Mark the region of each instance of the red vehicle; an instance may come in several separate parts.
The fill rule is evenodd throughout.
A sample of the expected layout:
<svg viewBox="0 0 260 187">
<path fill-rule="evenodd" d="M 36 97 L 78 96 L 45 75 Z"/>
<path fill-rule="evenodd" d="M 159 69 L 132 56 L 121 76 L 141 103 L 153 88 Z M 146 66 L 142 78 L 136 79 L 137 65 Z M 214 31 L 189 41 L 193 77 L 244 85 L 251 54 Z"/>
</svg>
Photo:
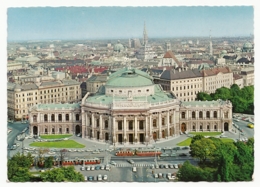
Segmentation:
<svg viewBox="0 0 260 187">
<path fill-rule="evenodd" d="M 136 155 L 139 156 L 159 156 L 163 153 L 159 150 L 153 149 L 146 148 L 148 149 L 144 149 L 136 150 Z"/>
<path fill-rule="evenodd" d="M 92 159 L 84 159 L 84 164 L 86 165 L 90 165 L 93 164 L 91 165 L 96 164 L 100 164 L 101 162 L 99 158 L 94 158 Z"/>
<path fill-rule="evenodd" d="M 135 155 L 135 151 L 131 150 L 120 150 L 116 152 L 115 155 L 118 156 L 134 156 Z"/>
</svg>

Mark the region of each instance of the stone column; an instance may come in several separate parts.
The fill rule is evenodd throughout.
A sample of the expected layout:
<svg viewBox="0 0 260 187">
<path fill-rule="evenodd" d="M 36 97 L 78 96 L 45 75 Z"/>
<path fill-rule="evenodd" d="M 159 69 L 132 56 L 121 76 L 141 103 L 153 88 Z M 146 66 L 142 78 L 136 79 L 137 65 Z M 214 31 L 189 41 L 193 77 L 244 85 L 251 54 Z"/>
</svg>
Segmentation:
<svg viewBox="0 0 260 187">
<path fill-rule="evenodd" d="M 91 116 L 92 120 L 92 139 L 94 139 L 94 137 L 95 139 L 94 134 L 95 120 L 94 114 L 92 112 Z"/>
<path fill-rule="evenodd" d="M 162 121 L 161 114 L 160 112 L 158 116 L 160 117 L 158 117 L 159 127 L 159 139 L 163 138 L 162 137 Z"/>
<path fill-rule="evenodd" d="M 59 114 L 55 113 L 55 122 L 58 122 L 58 115 Z"/>
<path fill-rule="evenodd" d="M 100 117 L 99 120 L 100 125 L 99 123 L 100 126 L 99 127 L 100 134 L 99 135 L 99 139 L 102 140 L 103 138 L 102 134 L 103 120 L 102 115 L 98 116 Z"/>
<path fill-rule="evenodd" d="M 81 131 L 82 135 L 82 138 L 85 138 L 85 131 L 86 127 L 85 122 L 85 111 L 82 111 L 82 133 Z"/>
<path fill-rule="evenodd" d="M 149 128 L 150 131 L 149 132 L 150 141 L 151 141 L 153 138 L 152 138 L 152 129 L 153 129 L 152 116 L 151 114 L 149 115 L 149 125 L 151 126 Z M 151 142 L 150 142 L 151 143 Z"/>
<path fill-rule="evenodd" d="M 112 118 L 113 134 L 113 138 L 112 142 L 115 143 L 116 143 L 116 121 L 114 115 Z"/>
<path fill-rule="evenodd" d="M 169 121 L 170 114 L 169 116 L 169 111 L 167 111 L 167 122 L 166 120 L 167 126 L 167 136 L 169 137 L 170 136 L 169 127 L 170 123 L 169 125 L 170 122 Z"/>
<path fill-rule="evenodd" d="M 148 130 L 148 116 L 146 116 L 145 119 L 145 140 L 147 144 L 148 142 L 147 141 L 149 137 L 148 134 L 149 133 Z"/>
<path fill-rule="evenodd" d="M 176 112 L 174 108 L 173 114 L 173 118 L 174 130 L 174 136 L 176 136 L 177 129 L 176 126 L 176 122 L 175 117 L 176 119 Z"/>
<path fill-rule="evenodd" d="M 88 138 L 89 136 L 88 132 L 89 124 L 89 120 L 88 115 L 89 114 L 85 113 L 85 122 L 86 126 L 85 131 L 85 138 Z"/>
<path fill-rule="evenodd" d="M 123 142 L 124 140 L 124 143 L 126 138 L 127 140 L 126 133 L 126 124 L 127 126 L 126 121 L 126 116 L 124 116 L 123 121 L 123 128 L 124 132 L 123 130 L 124 136 Z"/>
<path fill-rule="evenodd" d="M 135 115 L 134 120 L 134 141 L 136 144 L 136 140 L 135 142 L 136 138 L 138 141 L 137 132 L 137 118 Z"/>
</svg>

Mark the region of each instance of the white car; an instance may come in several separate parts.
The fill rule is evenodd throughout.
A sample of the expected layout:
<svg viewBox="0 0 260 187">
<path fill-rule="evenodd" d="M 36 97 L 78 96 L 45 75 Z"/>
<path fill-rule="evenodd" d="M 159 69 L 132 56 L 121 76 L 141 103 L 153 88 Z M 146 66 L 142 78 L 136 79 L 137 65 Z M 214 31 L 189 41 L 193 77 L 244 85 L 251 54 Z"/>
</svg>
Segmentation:
<svg viewBox="0 0 260 187">
<path fill-rule="evenodd" d="M 90 171 L 91 167 L 90 169 L 90 166 L 87 166 L 86 169 L 88 171 Z"/>
<path fill-rule="evenodd" d="M 102 164 L 100 169 L 103 170 L 105 169 L 105 166 L 103 165 Z"/>
<path fill-rule="evenodd" d="M 85 169 L 84 165 L 83 167 L 82 165 L 81 170 L 84 171 Z"/>
<path fill-rule="evenodd" d="M 134 171 L 132 172 L 134 172 L 138 171 L 137 170 L 136 166 L 135 168 L 134 166 L 132 170 Z"/>
<path fill-rule="evenodd" d="M 102 179 L 102 175 L 99 174 L 97 178 L 98 181 L 101 181 Z"/>
<path fill-rule="evenodd" d="M 178 165 L 176 164 L 174 164 L 174 168 L 177 169 L 178 169 Z"/>
<path fill-rule="evenodd" d="M 86 149 L 87 153 L 88 152 L 94 151 L 91 149 Z"/>
<path fill-rule="evenodd" d="M 169 168 L 167 164 L 165 164 L 165 168 L 168 169 Z"/>
<path fill-rule="evenodd" d="M 158 178 L 158 174 L 155 173 L 154 176 L 156 178 Z"/>
<path fill-rule="evenodd" d="M 116 166 L 116 163 L 113 161 L 111 161 L 110 164 Z"/>
<path fill-rule="evenodd" d="M 96 150 L 97 151 L 93 151 L 92 154 L 99 154 L 100 152 Z"/>
<path fill-rule="evenodd" d="M 95 167 L 93 166 L 91 166 L 91 170 L 95 170 Z"/>
<path fill-rule="evenodd" d="M 107 180 L 108 178 L 107 174 L 106 176 L 105 174 L 103 177 L 103 180 Z"/>
<path fill-rule="evenodd" d="M 105 170 L 110 171 L 110 169 L 109 165 L 106 165 Z"/>
<path fill-rule="evenodd" d="M 88 177 L 86 176 L 84 178 L 86 182 L 88 179 Z"/>
</svg>

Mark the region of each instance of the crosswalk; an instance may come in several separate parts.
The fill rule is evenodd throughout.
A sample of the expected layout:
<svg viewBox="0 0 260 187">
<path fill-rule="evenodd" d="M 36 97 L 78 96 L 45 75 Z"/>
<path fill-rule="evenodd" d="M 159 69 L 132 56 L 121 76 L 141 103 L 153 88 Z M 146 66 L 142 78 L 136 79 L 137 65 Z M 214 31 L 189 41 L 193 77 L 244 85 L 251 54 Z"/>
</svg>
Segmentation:
<svg viewBox="0 0 260 187">
<path fill-rule="evenodd" d="M 135 164 L 121 163 L 123 164 L 118 164 L 113 167 L 152 167 L 152 165 L 150 164 Z"/>
</svg>

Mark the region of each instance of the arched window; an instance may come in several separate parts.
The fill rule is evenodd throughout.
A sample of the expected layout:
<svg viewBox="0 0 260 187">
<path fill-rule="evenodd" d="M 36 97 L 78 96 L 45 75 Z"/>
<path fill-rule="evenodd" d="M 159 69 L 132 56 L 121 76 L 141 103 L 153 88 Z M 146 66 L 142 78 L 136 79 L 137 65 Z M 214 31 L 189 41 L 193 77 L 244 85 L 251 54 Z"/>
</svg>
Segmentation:
<svg viewBox="0 0 260 187">
<path fill-rule="evenodd" d="M 195 111 L 193 111 L 192 114 L 192 118 L 195 119 L 196 117 Z"/>
<path fill-rule="evenodd" d="M 202 125 L 200 125 L 200 130 L 202 130 Z"/>
<path fill-rule="evenodd" d="M 158 120 L 154 119 L 153 120 L 153 127 L 156 127 L 156 121 Z"/>
<path fill-rule="evenodd" d="M 217 118 L 217 111 L 214 111 L 214 118 Z"/>
<path fill-rule="evenodd" d="M 37 122 L 37 116 L 35 115 L 33 115 L 33 122 Z"/>
<path fill-rule="evenodd" d="M 186 118 L 185 117 L 185 112 L 182 112 L 182 119 Z"/>
<path fill-rule="evenodd" d="M 118 121 L 118 130 L 122 130 L 122 121 Z"/>
<path fill-rule="evenodd" d="M 58 120 L 61 121 L 62 121 L 62 114 L 59 114 L 58 116 Z"/>
<path fill-rule="evenodd" d="M 66 121 L 69 121 L 69 114 L 66 114 Z"/>
<path fill-rule="evenodd" d="M 107 130 L 108 126 L 108 120 L 105 120 L 105 127 Z"/>
<path fill-rule="evenodd" d="M 79 114 L 76 114 L 76 121 L 79 121 Z"/>
<path fill-rule="evenodd" d="M 206 117 L 209 118 L 210 118 L 210 112 L 208 110 L 206 113 Z"/>
<path fill-rule="evenodd" d="M 211 129 L 210 128 L 210 125 L 207 125 L 207 130 Z"/>
<path fill-rule="evenodd" d="M 199 118 L 203 118 L 203 112 L 201 110 L 199 113 Z"/>
<path fill-rule="evenodd" d="M 46 113 L 44 116 L 44 121 L 47 122 L 48 121 L 48 117 Z"/>
<path fill-rule="evenodd" d="M 51 121 L 55 121 L 55 115 L 53 113 L 51 116 Z"/>
<path fill-rule="evenodd" d="M 193 130 L 195 130 L 195 125 L 193 125 Z"/>
</svg>

